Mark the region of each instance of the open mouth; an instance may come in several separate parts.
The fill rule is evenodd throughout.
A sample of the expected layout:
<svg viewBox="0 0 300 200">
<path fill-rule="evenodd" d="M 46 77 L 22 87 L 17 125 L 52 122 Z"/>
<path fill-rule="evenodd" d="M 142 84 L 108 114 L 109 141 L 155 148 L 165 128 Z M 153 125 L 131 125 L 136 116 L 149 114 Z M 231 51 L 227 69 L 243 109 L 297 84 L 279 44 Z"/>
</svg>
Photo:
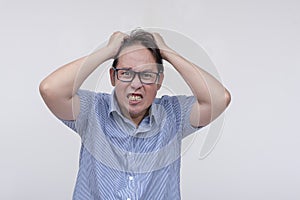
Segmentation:
<svg viewBox="0 0 300 200">
<path fill-rule="evenodd" d="M 144 97 L 140 94 L 129 94 L 128 97 L 129 100 L 132 101 L 141 101 L 143 98 Z"/>
</svg>

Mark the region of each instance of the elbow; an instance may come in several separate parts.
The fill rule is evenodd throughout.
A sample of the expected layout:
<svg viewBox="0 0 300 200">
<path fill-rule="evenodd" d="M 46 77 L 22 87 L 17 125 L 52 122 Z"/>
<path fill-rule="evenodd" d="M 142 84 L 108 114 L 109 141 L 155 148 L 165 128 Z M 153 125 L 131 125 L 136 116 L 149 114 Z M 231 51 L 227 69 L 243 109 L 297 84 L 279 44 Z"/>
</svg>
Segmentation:
<svg viewBox="0 0 300 200">
<path fill-rule="evenodd" d="M 42 96 L 42 97 L 44 101 L 48 101 L 46 100 L 53 98 L 51 97 L 55 96 L 55 94 L 53 88 L 52 88 L 50 83 L 45 79 L 40 83 L 39 88 L 40 95 Z"/>
<path fill-rule="evenodd" d="M 40 83 L 39 88 L 40 95 L 43 97 L 46 96 L 47 92 L 49 91 L 49 87 L 46 81 L 44 80 Z"/>
<path fill-rule="evenodd" d="M 231 101 L 231 95 L 227 89 L 225 89 L 225 103 L 226 107 L 228 107 Z"/>
</svg>

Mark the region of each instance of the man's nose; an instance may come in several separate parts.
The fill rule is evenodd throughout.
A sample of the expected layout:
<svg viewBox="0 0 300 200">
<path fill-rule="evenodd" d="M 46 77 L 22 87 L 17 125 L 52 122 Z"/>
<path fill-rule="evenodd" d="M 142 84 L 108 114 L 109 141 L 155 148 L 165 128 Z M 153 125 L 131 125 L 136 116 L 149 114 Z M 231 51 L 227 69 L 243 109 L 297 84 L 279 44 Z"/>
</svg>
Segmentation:
<svg viewBox="0 0 300 200">
<path fill-rule="evenodd" d="M 138 74 L 137 73 L 131 83 L 131 87 L 136 89 L 137 88 L 143 87 L 142 86 L 142 84 L 139 78 Z"/>
</svg>

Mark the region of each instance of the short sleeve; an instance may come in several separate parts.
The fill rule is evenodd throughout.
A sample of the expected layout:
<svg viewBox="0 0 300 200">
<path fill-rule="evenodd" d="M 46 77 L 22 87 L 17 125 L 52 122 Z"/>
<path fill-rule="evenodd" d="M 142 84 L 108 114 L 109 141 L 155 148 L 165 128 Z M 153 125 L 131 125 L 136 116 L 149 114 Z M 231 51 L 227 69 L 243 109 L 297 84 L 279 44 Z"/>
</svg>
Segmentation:
<svg viewBox="0 0 300 200">
<path fill-rule="evenodd" d="M 80 111 L 78 116 L 76 120 L 66 120 L 60 119 L 64 124 L 76 132 L 81 136 L 86 128 L 88 123 L 89 116 L 93 110 L 95 99 L 96 93 L 91 91 L 85 90 L 78 90 L 77 95 L 79 96 L 80 102 Z"/>
<path fill-rule="evenodd" d="M 194 103 L 195 103 L 196 99 L 194 96 L 187 96 L 181 95 L 183 96 L 177 96 L 179 104 L 180 104 L 181 111 L 182 117 L 182 124 L 183 122 L 182 129 L 182 136 L 183 138 L 201 129 L 203 127 L 193 127 L 190 122 L 190 117 L 192 108 Z"/>
</svg>

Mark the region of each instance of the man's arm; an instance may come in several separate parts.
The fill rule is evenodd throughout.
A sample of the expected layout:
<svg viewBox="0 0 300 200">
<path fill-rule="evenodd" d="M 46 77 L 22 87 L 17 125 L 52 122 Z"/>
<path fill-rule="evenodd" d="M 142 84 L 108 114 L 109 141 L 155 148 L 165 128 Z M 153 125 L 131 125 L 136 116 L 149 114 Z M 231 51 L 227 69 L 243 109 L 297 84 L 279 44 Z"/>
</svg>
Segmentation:
<svg viewBox="0 0 300 200">
<path fill-rule="evenodd" d="M 205 71 L 189 61 L 184 58 L 177 53 L 166 45 L 162 37 L 157 33 L 153 33 L 154 36 L 163 58 L 174 66 L 174 67 L 179 73 L 181 75 L 192 91 L 197 100 L 194 104 L 191 113 L 190 117 L 190 121 L 191 125 L 195 127 L 204 126 L 208 124 L 219 116 L 226 108 L 229 105 L 231 98 L 230 94 L 226 88 L 216 79 L 211 75 Z"/>
<path fill-rule="evenodd" d="M 78 90 L 82 84 L 91 73 L 100 65 L 104 62 L 114 57 L 118 50 L 123 40 L 127 35 L 123 33 L 119 32 L 115 32 L 110 38 L 108 44 L 104 47 L 89 55 L 76 60 L 61 67 L 52 73 L 43 80 L 40 84 L 39 88 L 42 98 L 53 114 L 62 119 L 69 120 L 74 120 L 78 116 L 80 109 L 80 103 L 79 98 L 76 94 Z"/>
</svg>

